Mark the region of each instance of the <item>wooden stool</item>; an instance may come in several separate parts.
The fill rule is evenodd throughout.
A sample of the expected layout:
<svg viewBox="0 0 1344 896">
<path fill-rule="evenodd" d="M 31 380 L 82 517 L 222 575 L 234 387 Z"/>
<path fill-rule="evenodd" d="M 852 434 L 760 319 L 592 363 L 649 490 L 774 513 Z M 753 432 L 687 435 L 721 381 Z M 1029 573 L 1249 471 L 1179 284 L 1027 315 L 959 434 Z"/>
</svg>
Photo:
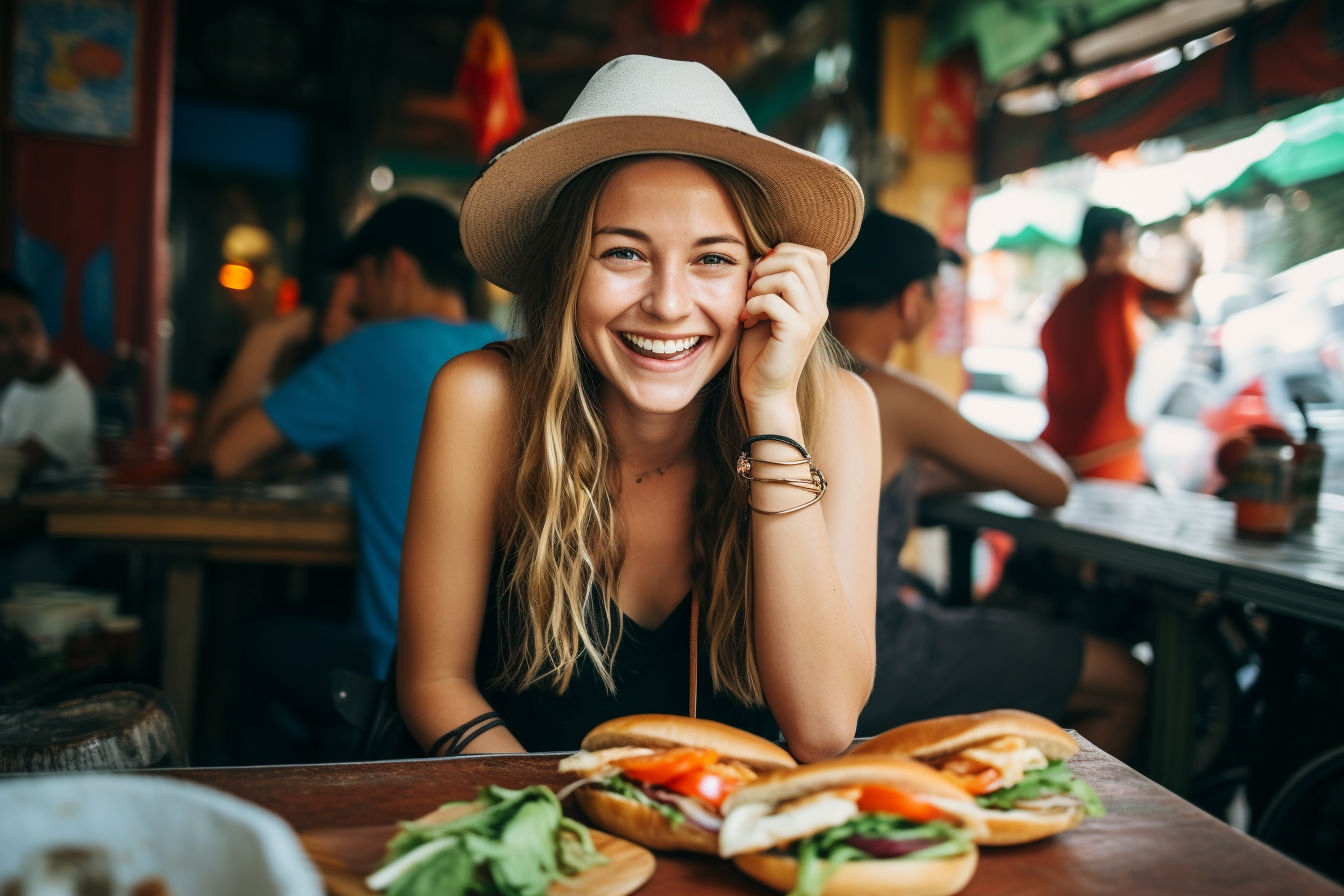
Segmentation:
<svg viewBox="0 0 1344 896">
<path fill-rule="evenodd" d="M 162 692 L 147 686 L 130 683 L 95 686 L 46 706 L 0 709 L 0 773 L 132 769 L 185 766 L 182 735 L 171 704 Z"/>
</svg>

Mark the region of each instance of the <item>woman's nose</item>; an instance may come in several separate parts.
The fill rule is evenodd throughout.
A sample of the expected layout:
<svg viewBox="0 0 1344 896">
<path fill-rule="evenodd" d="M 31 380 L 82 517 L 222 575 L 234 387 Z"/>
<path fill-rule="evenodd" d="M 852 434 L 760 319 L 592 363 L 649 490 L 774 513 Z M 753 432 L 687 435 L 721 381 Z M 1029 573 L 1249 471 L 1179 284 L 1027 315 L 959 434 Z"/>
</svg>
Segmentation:
<svg viewBox="0 0 1344 896">
<path fill-rule="evenodd" d="M 689 284 L 680 267 L 676 265 L 655 265 L 651 274 L 648 292 L 642 304 L 647 313 L 664 320 L 678 320 L 688 315 L 694 303 L 689 288 Z"/>
</svg>

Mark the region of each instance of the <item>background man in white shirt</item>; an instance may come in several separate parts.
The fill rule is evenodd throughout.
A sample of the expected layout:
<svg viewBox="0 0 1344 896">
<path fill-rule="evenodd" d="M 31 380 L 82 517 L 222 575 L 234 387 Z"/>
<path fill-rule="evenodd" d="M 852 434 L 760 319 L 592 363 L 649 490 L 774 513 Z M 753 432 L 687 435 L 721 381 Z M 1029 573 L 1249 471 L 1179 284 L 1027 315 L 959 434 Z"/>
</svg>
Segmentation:
<svg viewBox="0 0 1344 896">
<path fill-rule="evenodd" d="M 76 473 L 91 467 L 95 461 L 95 425 L 94 402 L 90 386 L 74 363 L 54 357 L 46 328 L 30 291 L 19 279 L 0 271 L 0 382 L 6 383 L 0 397 L 0 446 L 17 448 L 22 453 L 21 476 L 25 480 Z"/>
<path fill-rule="evenodd" d="M 78 473 L 95 464 L 95 404 L 89 385 L 74 363 L 53 356 L 47 331 L 30 289 L 10 273 L 0 271 L 0 404 L 0 502 L 10 502 L 17 487 L 24 483 Z M 87 548 L 82 542 L 47 538 L 40 513 L 29 511 L 13 503 L 0 514 L 0 600 L 10 597 L 15 582 L 34 581 L 68 583 L 86 558 Z"/>
</svg>

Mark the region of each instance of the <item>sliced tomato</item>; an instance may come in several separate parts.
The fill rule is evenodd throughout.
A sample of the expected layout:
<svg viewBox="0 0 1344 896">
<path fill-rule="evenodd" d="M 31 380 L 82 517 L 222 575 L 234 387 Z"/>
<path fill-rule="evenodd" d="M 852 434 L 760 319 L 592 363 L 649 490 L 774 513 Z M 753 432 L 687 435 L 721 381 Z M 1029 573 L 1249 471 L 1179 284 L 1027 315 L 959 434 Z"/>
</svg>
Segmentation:
<svg viewBox="0 0 1344 896">
<path fill-rule="evenodd" d="M 984 769 L 990 767 L 983 763 L 971 760 L 963 756 L 957 755 L 941 763 L 937 766 L 939 770 L 961 776 L 971 776 Z"/>
<path fill-rule="evenodd" d="M 960 757 L 957 757 L 940 765 L 940 771 L 960 788 L 973 795 L 981 795 L 1002 788 L 1001 772 L 997 768 Z"/>
<path fill-rule="evenodd" d="M 681 794 L 694 797 L 717 809 L 727 797 L 740 787 L 743 782 L 740 777 L 724 774 L 722 765 L 694 770 L 672 779 L 662 784 L 668 789 Z"/>
<path fill-rule="evenodd" d="M 1001 774 L 997 768 L 987 767 L 978 773 L 967 777 L 958 782 L 967 792 L 973 795 L 982 795 L 998 789 L 1002 786 Z"/>
<path fill-rule="evenodd" d="M 859 811 L 868 812 L 894 814 L 917 823 L 923 823 L 947 817 L 944 813 L 934 806 L 898 789 L 876 785 L 863 788 L 858 804 Z"/>
<path fill-rule="evenodd" d="M 613 762 L 627 777 L 647 783 L 664 784 L 672 779 L 712 764 L 717 760 L 719 754 L 715 750 L 684 747 L 677 747 L 649 755 L 624 758 Z"/>
</svg>

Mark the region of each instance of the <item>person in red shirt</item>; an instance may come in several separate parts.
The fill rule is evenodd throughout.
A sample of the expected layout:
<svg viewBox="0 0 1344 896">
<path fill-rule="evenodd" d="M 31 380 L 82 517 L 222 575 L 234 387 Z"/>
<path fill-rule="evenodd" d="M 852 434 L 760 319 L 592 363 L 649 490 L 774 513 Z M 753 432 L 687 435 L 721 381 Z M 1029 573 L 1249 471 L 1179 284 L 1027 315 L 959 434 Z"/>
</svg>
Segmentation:
<svg viewBox="0 0 1344 896">
<path fill-rule="evenodd" d="M 1077 476 L 1142 482 L 1147 480 L 1139 450 L 1142 432 L 1127 413 L 1126 395 L 1140 346 L 1136 327 L 1141 313 L 1157 319 L 1183 315 L 1187 290 L 1175 294 L 1150 285 L 1129 272 L 1129 263 L 1139 230 L 1133 217 L 1119 208 L 1091 207 L 1084 217 L 1078 248 L 1087 266 L 1085 278 L 1064 292 L 1040 332 L 1040 346 L 1048 366 L 1043 400 L 1050 418 L 1040 438 L 1066 460 Z"/>
</svg>

